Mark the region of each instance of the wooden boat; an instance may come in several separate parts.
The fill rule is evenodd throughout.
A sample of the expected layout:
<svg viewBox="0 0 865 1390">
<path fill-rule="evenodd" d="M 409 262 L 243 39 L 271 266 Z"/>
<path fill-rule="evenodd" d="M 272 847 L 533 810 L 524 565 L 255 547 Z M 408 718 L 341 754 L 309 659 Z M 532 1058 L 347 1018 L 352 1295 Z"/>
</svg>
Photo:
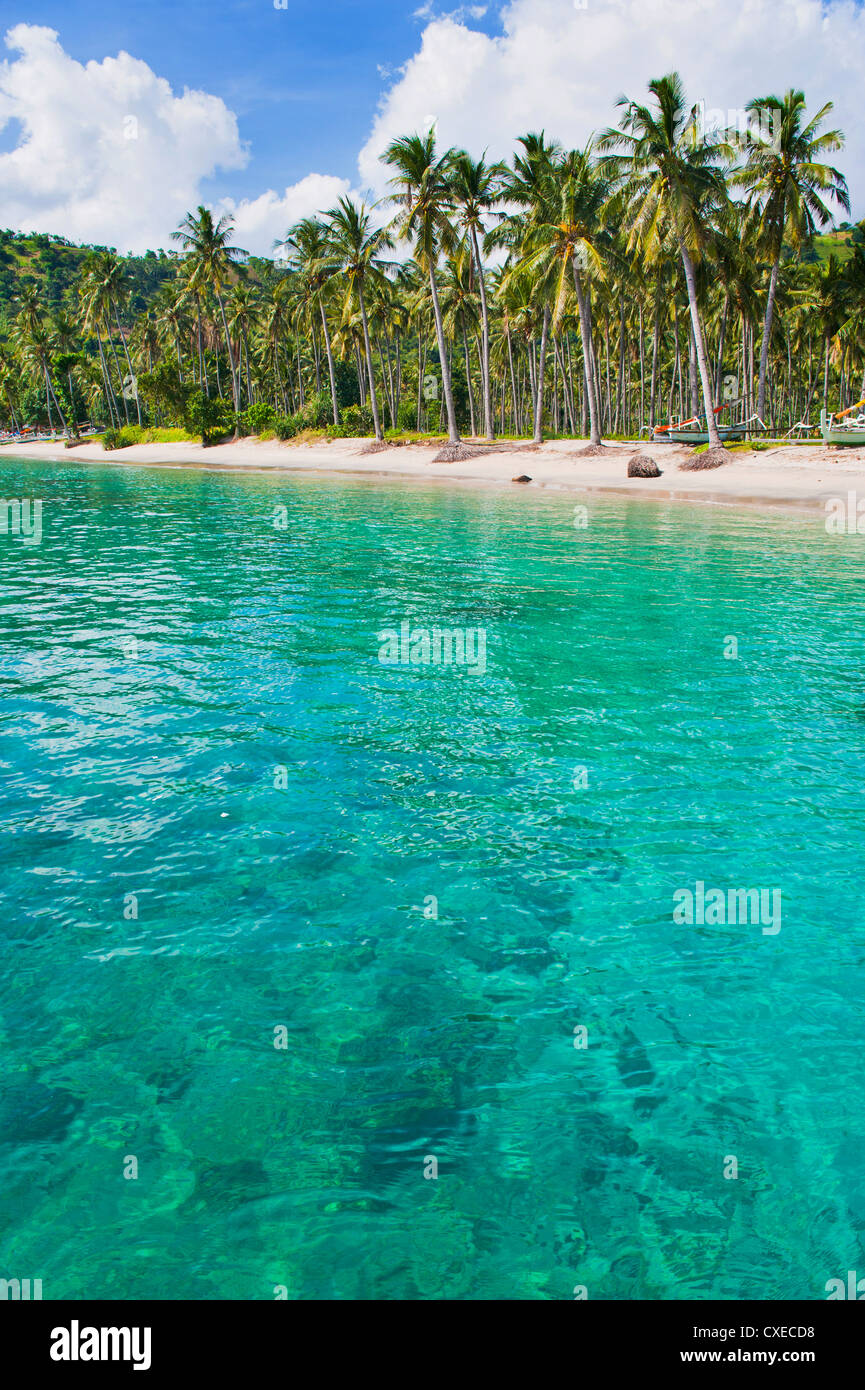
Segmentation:
<svg viewBox="0 0 865 1390">
<path fill-rule="evenodd" d="M 825 443 L 847 446 L 865 446 L 865 417 L 860 410 L 865 404 L 865 397 L 861 401 L 841 412 L 831 413 L 821 409 L 820 430 Z M 858 411 L 857 415 L 852 414 Z"/>
<path fill-rule="evenodd" d="M 694 446 L 709 443 L 709 435 L 703 417 L 697 416 L 674 424 L 655 426 L 651 436 L 652 443 L 666 441 Z M 725 426 L 718 424 L 718 433 L 722 441 L 736 441 L 744 438 L 747 421 Z M 714 413 L 718 414 L 725 407 L 721 405 L 714 408 Z"/>
<path fill-rule="evenodd" d="M 707 429 L 677 427 L 671 427 L 666 436 L 673 443 L 693 445 L 709 443 L 709 434 Z M 743 440 L 745 433 L 745 428 L 743 424 L 727 426 L 718 425 L 718 434 L 722 442 Z M 695 426 L 701 425 L 703 421 L 696 421 Z"/>
</svg>

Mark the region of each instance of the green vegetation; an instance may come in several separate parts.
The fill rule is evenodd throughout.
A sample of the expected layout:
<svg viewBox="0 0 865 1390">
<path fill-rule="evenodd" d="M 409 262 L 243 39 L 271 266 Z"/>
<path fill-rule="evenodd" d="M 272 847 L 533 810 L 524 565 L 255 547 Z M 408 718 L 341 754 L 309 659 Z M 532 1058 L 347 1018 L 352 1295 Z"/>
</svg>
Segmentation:
<svg viewBox="0 0 865 1390">
<path fill-rule="evenodd" d="M 182 428 L 162 428 L 139 426 L 138 425 L 106 430 L 98 437 L 105 450 L 121 449 L 137 444 L 162 443 L 172 443 L 197 440 L 200 436 L 192 434 Z"/>
<path fill-rule="evenodd" d="M 51 427 L 72 433 L 84 422 L 102 431 L 106 449 L 140 441 L 256 436 L 292 442 L 344 435 L 402 442 L 431 438 L 589 436 L 592 441 L 629 437 L 660 422 L 704 415 L 724 400 L 726 422 L 757 417 L 775 432 L 816 420 L 821 403 L 845 407 L 865 394 L 865 224 L 833 226 L 833 216 L 850 212 L 845 180 L 826 157 L 843 147 L 843 135 L 829 127 L 830 104 L 810 116 L 802 92 L 755 98 L 747 109 L 760 118 L 752 131 L 706 133 L 675 72 L 650 83 L 646 99 L 620 101 L 620 122 L 581 150 L 567 150 L 541 132 L 522 135 L 512 164 L 489 164 L 457 149 L 438 150 L 433 132 L 395 139 L 383 155 L 393 178 L 382 214 L 348 198 L 289 229 L 272 259 L 251 256 L 234 244 L 232 222 L 201 207 L 184 217 L 172 251 L 122 258 L 106 247 L 75 247 L 60 237 L 0 233 L 0 420 L 6 428 Z"/>
</svg>

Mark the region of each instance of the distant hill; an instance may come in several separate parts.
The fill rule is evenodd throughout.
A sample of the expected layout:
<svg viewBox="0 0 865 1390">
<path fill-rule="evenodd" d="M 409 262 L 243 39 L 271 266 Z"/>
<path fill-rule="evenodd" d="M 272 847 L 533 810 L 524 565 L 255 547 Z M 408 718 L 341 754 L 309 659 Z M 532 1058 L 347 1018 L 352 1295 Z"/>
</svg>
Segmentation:
<svg viewBox="0 0 865 1390">
<path fill-rule="evenodd" d="M 63 305 L 71 309 L 70 292 L 78 277 L 84 260 L 91 251 L 109 248 L 75 245 L 59 235 L 15 232 L 7 229 L 0 231 L 0 336 L 5 337 L 16 310 L 15 300 L 21 286 L 28 283 L 37 285 L 43 303 L 53 315 Z M 132 293 L 132 306 L 135 313 L 143 311 L 163 282 L 173 277 L 175 259 L 163 251 L 157 253 L 149 251 L 142 256 L 122 257 L 128 285 Z"/>
<path fill-rule="evenodd" d="M 863 241 L 863 234 L 860 227 L 854 227 L 849 224 L 841 228 L 815 237 L 810 250 L 803 258 L 806 262 L 826 262 L 831 254 L 839 261 L 844 262 L 852 256 L 854 245 Z"/>
</svg>

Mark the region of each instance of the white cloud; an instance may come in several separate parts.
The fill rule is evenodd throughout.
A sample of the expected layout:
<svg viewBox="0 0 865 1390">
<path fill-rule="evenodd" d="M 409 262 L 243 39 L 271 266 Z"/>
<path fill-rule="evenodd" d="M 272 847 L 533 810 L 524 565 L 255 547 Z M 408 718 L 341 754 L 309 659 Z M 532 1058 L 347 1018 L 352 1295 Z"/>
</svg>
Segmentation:
<svg viewBox="0 0 865 1390">
<path fill-rule="evenodd" d="M 236 118 L 220 99 L 202 92 L 186 90 L 180 97 L 144 63 L 123 52 L 100 62 L 77 63 L 64 52 L 53 29 L 20 23 L 6 34 L 6 45 L 18 56 L 0 64 L 0 127 L 15 118 L 21 123 L 21 138 L 13 150 L 0 156 L 3 223 L 25 229 L 63 233 L 72 239 L 112 244 L 123 250 L 140 250 L 163 243 L 182 215 L 199 200 L 199 181 L 219 168 L 228 170 L 242 167 L 248 158 L 239 138 Z"/>
<path fill-rule="evenodd" d="M 467 6 L 436 18 L 427 4 L 419 47 L 385 92 L 370 135 L 359 154 L 360 185 L 381 194 L 388 178 L 378 159 L 390 138 L 435 123 L 439 141 L 502 157 L 511 151 L 516 135 L 540 127 L 568 144 L 583 142 L 591 132 L 615 123 L 617 96 L 643 94 L 648 79 L 678 66 L 693 99 L 727 111 L 769 91 L 802 86 L 812 111 L 829 98 L 835 101 L 834 121 L 847 131 L 847 148 L 836 160 L 849 178 L 857 214 L 865 211 L 865 112 L 861 100 L 861 59 L 865 49 L 865 9 L 855 0 L 723 0 L 513 0 L 501 11 L 501 33 L 490 36 L 471 27 L 484 6 Z M 145 63 L 126 54 L 80 64 L 65 53 L 53 29 L 20 23 L 5 36 L 13 57 L 0 64 L 0 130 L 16 120 L 21 128 L 15 148 L 0 157 L 0 223 L 135 250 L 164 245 L 183 214 L 202 200 L 202 181 L 213 176 L 244 167 L 248 158 L 234 113 L 218 97 L 196 90 L 178 94 Z M 347 180 L 313 171 L 293 186 L 237 201 L 223 196 L 217 208 L 235 215 L 239 244 L 264 255 L 294 220 L 329 207 L 350 188 Z"/>
<path fill-rule="evenodd" d="M 425 128 L 435 112 L 439 142 L 466 146 L 478 155 L 486 147 L 494 157 L 508 155 L 518 134 L 541 129 L 568 144 L 582 143 L 594 131 L 616 123 L 615 102 L 620 95 L 642 96 L 649 79 L 678 67 L 693 101 L 704 99 L 708 108 L 737 108 L 753 97 L 795 86 L 803 89 L 811 112 L 828 100 L 836 102 L 833 122 L 846 131 L 847 147 L 836 160 L 847 176 L 859 215 L 865 203 L 865 114 L 862 103 L 862 56 L 865 52 L 865 10 L 853 0 L 738 0 L 584 0 L 585 8 L 573 0 L 513 0 L 501 13 L 502 34 L 491 37 L 470 27 L 456 14 L 430 20 L 423 33 L 420 47 L 385 94 L 371 134 L 358 157 L 362 184 L 382 191 L 388 178 L 378 159 L 387 142 L 401 134 Z"/>
<path fill-rule="evenodd" d="M 73 240 L 114 245 L 123 252 L 171 245 L 170 235 L 184 214 L 202 200 L 201 181 L 217 172 L 243 168 L 249 158 L 239 136 L 236 117 L 220 98 L 188 89 L 179 96 L 145 63 L 122 52 L 116 57 L 80 64 L 65 53 L 54 30 L 20 23 L 6 34 L 6 44 L 17 57 L 0 65 L 0 127 L 17 118 L 22 132 L 15 149 L 0 156 L 3 224 L 23 229 L 59 233 Z M 280 194 L 270 189 L 254 199 L 221 199 L 216 211 L 235 215 L 238 242 L 257 254 L 270 254 L 273 242 L 297 219 L 333 205 L 339 196 L 350 191 L 348 180 L 313 172 Z"/>
<path fill-rule="evenodd" d="M 228 197 L 221 201 L 218 211 L 230 213 L 235 218 L 236 241 L 246 249 L 261 255 L 271 255 L 274 240 L 281 240 L 289 227 L 300 219 L 328 209 L 334 205 L 341 196 L 351 193 L 349 181 L 334 176 L 311 173 L 295 184 L 287 188 L 281 196 L 271 189 L 253 200 L 243 200 L 237 203 Z"/>
</svg>

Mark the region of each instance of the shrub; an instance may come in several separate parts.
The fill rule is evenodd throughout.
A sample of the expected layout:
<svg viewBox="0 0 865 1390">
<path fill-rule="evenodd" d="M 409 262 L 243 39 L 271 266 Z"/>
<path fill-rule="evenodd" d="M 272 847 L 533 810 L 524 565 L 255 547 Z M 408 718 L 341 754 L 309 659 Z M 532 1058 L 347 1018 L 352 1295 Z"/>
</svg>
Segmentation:
<svg viewBox="0 0 865 1390">
<path fill-rule="evenodd" d="M 304 428 L 323 428 L 332 422 L 333 414 L 331 397 L 329 389 L 317 392 L 307 400 L 300 412 Z"/>
<path fill-rule="evenodd" d="M 138 387 L 140 397 L 151 413 L 182 422 L 189 428 L 189 414 L 193 401 L 200 393 L 193 382 L 180 382 L 176 359 L 157 365 L 152 372 L 139 374 Z"/>
<path fill-rule="evenodd" d="M 108 450 L 121 449 L 142 442 L 143 431 L 142 427 L 129 425 L 118 428 L 111 428 L 105 431 L 101 440 L 103 449 Z"/>
<path fill-rule="evenodd" d="M 233 431 L 238 421 L 231 406 L 220 398 L 209 398 L 199 391 L 190 399 L 188 414 L 188 426 L 192 432 L 200 435 L 204 445 L 211 445 L 226 434 Z"/>
<path fill-rule="evenodd" d="M 415 401 L 404 398 L 398 402 L 397 411 L 397 428 L 401 430 L 413 431 L 417 431 L 417 409 Z"/>
<path fill-rule="evenodd" d="M 328 433 L 334 436 L 361 437 L 372 434 L 374 430 L 374 426 L 371 408 L 367 406 L 353 405 L 345 408 L 342 414 L 340 425 L 336 427 L 330 426 Z"/>
<path fill-rule="evenodd" d="M 290 415 L 277 418 L 274 425 L 274 430 L 278 439 L 284 441 L 294 437 L 299 432 L 302 427 L 302 423 L 298 415 Z"/>
<path fill-rule="evenodd" d="M 273 406 L 265 402 L 256 402 L 247 407 L 240 417 L 240 428 L 245 433 L 253 435 L 261 435 L 264 431 L 273 430 L 277 420 L 277 413 Z"/>
</svg>

